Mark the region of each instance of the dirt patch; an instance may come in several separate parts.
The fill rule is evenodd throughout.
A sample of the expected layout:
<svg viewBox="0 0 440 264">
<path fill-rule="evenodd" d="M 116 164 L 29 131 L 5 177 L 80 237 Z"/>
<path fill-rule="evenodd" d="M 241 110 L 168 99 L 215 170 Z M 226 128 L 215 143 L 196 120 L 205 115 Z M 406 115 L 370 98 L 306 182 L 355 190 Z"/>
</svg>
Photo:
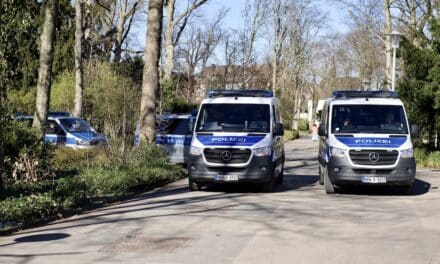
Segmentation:
<svg viewBox="0 0 440 264">
<path fill-rule="evenodd" d="M 141 236 L 128 236 L 124 238 L 103 248 L 101 251 L 109 253 L 118 253 L 141 252 L 153 252 L 173 253 L 178 249 L 185 246 L 185 244 L 191 239 L 183 237 L 154 238 Z"/>
</svg>

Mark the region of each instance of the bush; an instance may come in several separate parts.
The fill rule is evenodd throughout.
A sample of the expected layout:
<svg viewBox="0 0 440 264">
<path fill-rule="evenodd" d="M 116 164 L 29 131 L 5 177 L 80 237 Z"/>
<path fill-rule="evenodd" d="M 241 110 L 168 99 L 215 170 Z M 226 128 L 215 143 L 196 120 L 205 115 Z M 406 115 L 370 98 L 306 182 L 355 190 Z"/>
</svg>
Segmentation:
<svg viewBox="0 0 440 264">
<path fill-rule="evenodd" d="M 285 130 L 284 137 L 284 141 L 294 140 L 295 139 L 299 138 L 299 132 L 295 130 Z"/>
<path fill-rule="evenodd" d="M 82 169 L 88 168 L 97 164 L 100 164 L 106 161 L 105 150 L 97 148 L 98 149 L 90 149 L 76 150 L 71 148 L 63 147 L 59 147 L 54 150 L 53 166 L 55 171 L 59 174 L 66 175 L 78 174 Z"/>
<path fill-rule="evenodd" d="M 23 224 L 27 225 L 32 224 L 39 222 L 43 220 L 47 220 L 51 218 L 57 214 L 59 208 L 57 203 L 48 192 L 42 194 L 25 196 L 16 198 L 9 198 L 1 202 L 0 203 L 0 222 L 12 222 L 17 225 L 19 224 Z"/>
<path fill-rule="evenodd" d="M 307 119 L 299 119 L 298 122 L 298 130 L 301 131 L 309 131 L 309 124 Z"/>
<path fill-rule="evenodd" d="M 428 152 L 425 149 L 421 148 L 416 148 L 415 151 L 415 157 L 417 164 L 417 166 L 431 168 L 440 168 L 440 151 L 436 151 Z"/>
</svg>

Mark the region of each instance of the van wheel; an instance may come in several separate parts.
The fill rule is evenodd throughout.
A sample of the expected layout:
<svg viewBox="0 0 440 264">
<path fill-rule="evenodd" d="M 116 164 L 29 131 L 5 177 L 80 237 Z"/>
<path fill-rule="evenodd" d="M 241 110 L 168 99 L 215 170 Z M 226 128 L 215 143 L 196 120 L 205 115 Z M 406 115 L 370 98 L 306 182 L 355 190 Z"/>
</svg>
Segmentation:
<svg viewBox="0 0 440 264">
<path fill-rule="evenodd" d="M 320 164 L 319 166 L 318 164 L 319 182 L 320 185 L 324 185 L 324 178 L 321 168 Z"/>
<path fill-rule="evenodd" d="M 192 191 L 200 191 L 201 189 L 201 185 L 194 182 L 192 179 L 188 178 L 189 190 Z"/>
<path fill-rule="evenodd" d="M 268 193 L 273 192 L 275 187 L 275 182 L 274 177 L 272 174 L 270 181 L 262 184 L 261 187 L 262 192 Z"/>
<path fill-rule="evenodd" d="M 325 190 L 327 194 L 333 194 L 335 193 L 335 189 L 333 183 L 332 183 L 327 171 L 325 169 L 323 173 L 324 178 L 324 182 Z"/>
<path fill-rule="evenodd" d="M 277 178 L 277 184 L 283 184 L 284 172 L 284 165 L 283 163 L 282 168 Z"/>
</svg>

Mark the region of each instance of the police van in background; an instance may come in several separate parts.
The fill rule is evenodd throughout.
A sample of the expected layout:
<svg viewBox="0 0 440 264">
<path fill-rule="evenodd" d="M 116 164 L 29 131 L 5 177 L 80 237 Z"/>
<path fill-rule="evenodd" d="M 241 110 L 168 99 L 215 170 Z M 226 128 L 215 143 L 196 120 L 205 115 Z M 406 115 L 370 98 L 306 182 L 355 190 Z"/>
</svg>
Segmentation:
<svg viewBox="0 0 440 264">
<path fill-rule="evenodd" d="M 186 164 L 188 159 L 188 155 L 192 137 L 192 128 L 196 112 L 189 114 L 160 114 L 156 115 L 156 122 L 155 126 L 156 138 L 156 145 L 163 148 L 166 152 L 171 163 L 179 163 Z M 139 145 L 139 133 L 140 127 L 138 122 L 135 133 L 135 145 Z"/>
<path fill-rule="evenodd" d="M 411 192 L 416 172 L 416 165 L 413 153 L 413 145 L 410 137 L 419 134 L 417 125 L 410 125 L 402 102 L 396 92 L 380 91 L 334 91 L 332 99 L 326 100 L 319 128 L 320 143 L 319 148 L 319 183 L 325 185 L 326 193 L 335 193 L 335 187 L 343 187 L 347 185 L 394 185 L 399 186 L 407 193 Z"/>
<path fill-rule="evenodd" d="M 200 190 L 204 184 L 213 183 L 223 183 L 246 182 L 261 184 L 262 191 L 272 192 L 276 183 L 282 183 L 285 154 L 283 138 L 284 131 L 280 113 L 280 103 L 270 90 L 213 90 L 207 92 L 207 97 L 202 102 L 199 109 L 194 129 L 188 164 L 189 187 L 191 191 Z"/>
</svg>

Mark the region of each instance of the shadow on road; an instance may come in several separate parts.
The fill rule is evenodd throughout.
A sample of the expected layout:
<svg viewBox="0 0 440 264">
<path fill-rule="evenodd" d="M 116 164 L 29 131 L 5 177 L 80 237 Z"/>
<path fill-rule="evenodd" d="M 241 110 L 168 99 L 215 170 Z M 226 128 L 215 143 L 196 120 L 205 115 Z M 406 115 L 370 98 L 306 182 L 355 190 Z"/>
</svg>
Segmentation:
<svg viewBox="0 0 440 264">
<path fill-rule="evenodd" d="M 429 192 L 431 185 L 430 183 L 419 179 L 415 179 L 413 186 L 412 192 L 409 194 L 405 194 L 401 187 L 395 186 L 355 186 L 345 187 L 339 190 L 339 194 L 357 195 L 361 195 L 384 196 L 405 195 L 414 196 L 423 195 Z"/>
</svg>

